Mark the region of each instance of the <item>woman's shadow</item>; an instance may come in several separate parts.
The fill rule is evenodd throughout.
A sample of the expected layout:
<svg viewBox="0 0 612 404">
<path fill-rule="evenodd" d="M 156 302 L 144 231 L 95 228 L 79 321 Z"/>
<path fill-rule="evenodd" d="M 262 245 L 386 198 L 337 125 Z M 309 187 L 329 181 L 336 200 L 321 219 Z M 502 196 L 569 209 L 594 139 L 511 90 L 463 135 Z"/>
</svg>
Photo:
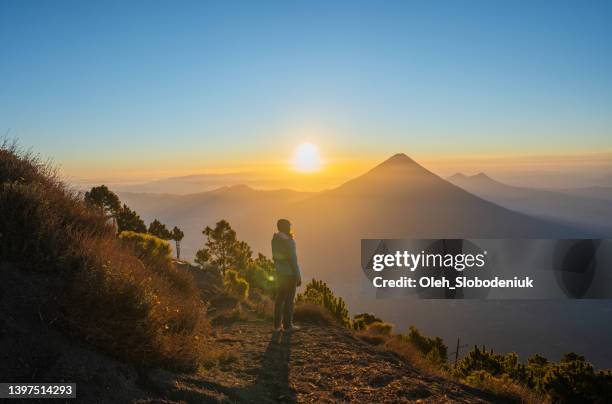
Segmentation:
<svg viewBox="0 0 612 404">
<path fill-rule="evenodd" d="M 289 368 L 291 345 L 291 337 L 292 333 L 283 332 L 283 333 L 274 332 L 260 363 L 260 367 L 257 373 L 255 382 L 243 390 L 247 399 L 257 397 L 261 399 L 266 399 L 272 402 L 283 402 L 296 403 L 296 392 L 290 387 L 289 380 Z"/>
<path fill-rule="evenodd" d="M 225 386 L 214 381 L 191 376 L 181 377 L 181 383 L 194 386 L 204 390 L 197 392 L 192 391 L 187 397 L 183 395 L 175 397 L 192 402 L 211 402 L 211 396 L 204 391 L 213 391 L 224 394 L 231 402 L 283 403 L 296 403 L 296 392 L 289 386 L 289 368 L 291 341 L 291 333 L 280 333 L 274 332 L 262 357 L 259 367 L 256 372 L 256 380 L 251 384 L 244 387 L 233 387 Z M 163 394 L 167 396 L 169 392 L 165 390 Z"/>
</svg>

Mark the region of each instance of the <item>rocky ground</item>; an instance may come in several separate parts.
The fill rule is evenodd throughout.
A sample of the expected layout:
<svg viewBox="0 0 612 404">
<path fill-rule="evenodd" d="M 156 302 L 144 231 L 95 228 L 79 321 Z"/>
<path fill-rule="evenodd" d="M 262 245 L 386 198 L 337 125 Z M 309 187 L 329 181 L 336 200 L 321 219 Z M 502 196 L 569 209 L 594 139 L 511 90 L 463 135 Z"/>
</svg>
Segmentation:
<svg viewBox="0 0 612 404">
<path fill-rule="evenodd" d="M 217 327 L 215 331 L 216 345 L 230 354 L 221 365 L 194 375 L 175 376 L 164 372 L 152 372 L 148 378 L 149 388 L 159 396 L 171 401 L 198 402 L 216 402 L 220 401 L 257 403 L 290 402 L 318 403 L 331 402 L 389 403 L 410 402 L 437 403 L 457 402 L 470 403 L 492 402 L 496 399 L 481 391 L 437 377 L 423 375 L 395 354 L 374 347 L 356 338 L 346 330 L 331 326 L 303 325 L 301 330 L 291 334 L 272 335 L 269 322 L 260 320 L 250 320 Z"/>
</svg>

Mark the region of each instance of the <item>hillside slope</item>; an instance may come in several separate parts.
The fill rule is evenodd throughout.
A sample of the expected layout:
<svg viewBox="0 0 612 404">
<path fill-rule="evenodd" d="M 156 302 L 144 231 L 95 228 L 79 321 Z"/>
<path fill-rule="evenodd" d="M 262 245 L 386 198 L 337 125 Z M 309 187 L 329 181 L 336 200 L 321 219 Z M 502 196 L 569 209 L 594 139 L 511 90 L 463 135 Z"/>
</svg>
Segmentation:
<svg viewBox="0 0 612 404">
<path fill-rule="evenodd" d="M 59 305 L 62 281 L 46 274 L 20 270 L 4 262 L 0 264 L 0 377 L 3 382 L 58 382 L 62 381 L 76 383 L 78 401 L 86 403 L 107 403 L 130 402 L 148 398 L 150 394 L 138 386 L 139 374 L 136 368 L 94 351 L 90 348 L 66 335 L 64 321 Z"/>
</svg>

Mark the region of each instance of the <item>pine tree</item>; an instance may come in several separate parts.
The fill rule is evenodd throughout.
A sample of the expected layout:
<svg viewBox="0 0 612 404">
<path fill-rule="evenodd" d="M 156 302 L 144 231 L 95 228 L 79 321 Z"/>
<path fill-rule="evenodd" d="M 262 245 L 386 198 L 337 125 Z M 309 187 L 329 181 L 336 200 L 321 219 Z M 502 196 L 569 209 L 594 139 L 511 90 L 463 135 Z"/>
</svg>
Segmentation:
<svg viewBox="0 0 612 404">
<path fill-rule="evenodd" d="M 176 226 L 172 230 L 170 239 L 174 240 L 175 241 L 176 249 L 177 260 L 180 260 L 181 242 L 181 241 L 184 237 L 184 235 L 183 231 Z"/>
</svg>

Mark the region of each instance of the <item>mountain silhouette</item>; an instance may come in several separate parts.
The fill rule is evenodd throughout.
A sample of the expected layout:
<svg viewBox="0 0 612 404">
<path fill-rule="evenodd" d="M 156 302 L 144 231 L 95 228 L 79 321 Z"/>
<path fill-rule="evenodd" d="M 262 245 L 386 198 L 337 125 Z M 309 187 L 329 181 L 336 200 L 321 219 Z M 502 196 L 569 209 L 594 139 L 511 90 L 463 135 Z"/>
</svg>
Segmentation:
<svg viewBox="0 0 612 404">
<path fill-rule="evenodd" d="M 457 238 L 556 237 L 565 236 L 576 230 L 551 222 L 542 220 L 506 209 L 476 196 L 434 174 L 404 154 L 396 154 L 364 174 L 332 190 L 320 193 L 297 203 L 291 213 L 302 230 L 311 229 L 316 232 L 325 226 L 327 233 L 338 231 L 347 237 L 362 238 Z"/>
</svg>

